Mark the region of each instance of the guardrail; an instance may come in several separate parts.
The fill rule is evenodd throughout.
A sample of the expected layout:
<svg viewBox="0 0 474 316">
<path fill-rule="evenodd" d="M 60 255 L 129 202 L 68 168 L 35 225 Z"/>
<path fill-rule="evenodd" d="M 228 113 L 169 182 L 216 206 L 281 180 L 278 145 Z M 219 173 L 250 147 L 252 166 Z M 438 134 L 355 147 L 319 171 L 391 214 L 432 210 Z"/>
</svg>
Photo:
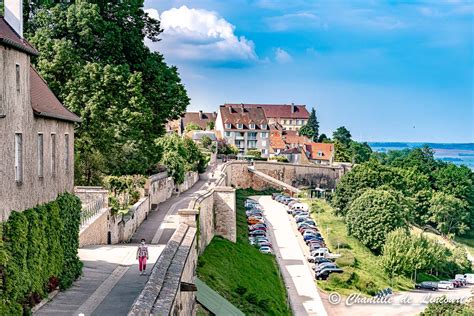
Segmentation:
<svg viewBox="0 0 474 316">
<path fill-rule="evenodd" d="M 103 208 L 107 207 L 106 199 L 104 196 L 100 196 L 95 200 L 88 203 L 82 205 L 81 216 L 80 221 L 81 219 L 81 226 L 84 226 L 90 223 L 95 216 L 98 215 Z"/>
</svg>

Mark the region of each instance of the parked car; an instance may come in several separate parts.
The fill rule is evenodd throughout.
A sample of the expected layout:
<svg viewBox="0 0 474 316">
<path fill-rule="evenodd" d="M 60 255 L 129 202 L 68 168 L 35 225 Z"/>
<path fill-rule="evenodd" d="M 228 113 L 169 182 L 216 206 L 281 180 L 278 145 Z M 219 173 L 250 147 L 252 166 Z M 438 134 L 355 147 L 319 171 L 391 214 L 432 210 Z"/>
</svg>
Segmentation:
<svg viewBox="0 0 474 316">
<path fill-rule="evenodd" d="M 300 203 L 295 201 L 293 202 L 296 202 L 291 205 L 292 210 L 293 210 L 297 211 L 295 210 L 308 211 L 309 209 L 309 208 L 308 204 L 304 203 Z"/>
<path fill-rule="evenodd" d="M 262 230 L 257 230 L 249 232 L 249 236 L 266 236 L 266 231 Z"/>
<path fill-rule="evenodd" d="M 316 272 L 318 272 L 324 270 L 322 269 L 331 268 L 337 268 L 337 265 L 333 262 L 325 262 L 323 263 L 316 264 L 311 268 Z"/>
<path fill-rule="evenodd" d="M 281 196 L 281 194 L 277 193 L 272 193 L 272 199 L 274 200 L 279 196 Z"/>
<path fill-rule="evenodd" d="M 438 289 L 445 289 L 449 290 L 454 288 L 453 284 L 449 281 L 442 281 L 438 282 Z"/>
<path fill-rule="evenodd" d="M 322 257 L 320 257 L 308 256 L 307 260 L 311 263 L 315 263 L 317 264 L 327 262 L 332 262 L 332 260 L 328 258 Z"/>
<path fill-rule="evenodd" d="M 419 283 L 415 284 L 415 288 L 418 289 L 425 289 L 435 291 L 439 290 L 438 289 L 438 284 L 437 282 L 426 281 Z"/>
<path fill-rule="evenodd" d="M 295 220 L 297 224 L 303 222 L 304 222 L 309 218 L 306 216 L 299 215 L 299 216 L 295 218 Z"/>
<path fill-rule="evenodd" d="M 272 253 L 272 249 L 270 247 L 266 246 L 263 246 L 259 248 L 259 251 L 263 253 L 271 254 Z"/>
<path fill-rule="evenodd" d="M 327 268 L 315 273 L 315 276 L 317 280 L 326 280 L 332 272 L 333 273 L 342 273 L 343 271 L 342 269 L 338 268 Z"/>
<path fill-rule="evenodd" d="M 265 225 L 267 224 L 262 223 L 251 225 L 248 226 L 249 230 L 254 230 L 260 228 L 266 230 L 267 226 Z"/>
<path fill-rule="evenodd" d="M 246 212 L 246 216 L 249 217 L 255 216 L 262 217 L 263 217 L 263 213 L 259 211 L 252 211 L 250 212 Z"/>
<path fill-rule="evenodd" d="M 462 286 L 466 286 L 467 284 L 466 280 L 463 278 L 456 278 L 456 280 L 460 282 Z"/>
<path fill-rule="evenodd" d="M 311 219 L 307 219 L 309 220 L 306 220 L 302 223 L 305 223 L 311 226 L 317 227 L 315 226 L 317 226 L 316 223 L 317 222 L 315 222 Z"/>
<path fill-rule="evenodd" d="M 465 280 L 467 284 L 474 284 L 474 274 L 457 274 L 455 277 L 455 279 L 463 279 Z"/>
<path fill-rule="evenodd" d="M 270 242 L 266 241 L 260 241 L 262 242 L 257 242 L 257 245 L 261 247 L 265 246 L 268 247 L 272 248 L 272 244 Z"/>
<path fill-rule="evenodd" d="M 249 219 L 248 218 L 247 223 L 251 225 L 262 223 L 264 223 L 264 220 L 262 219 L 258 220 L 260 219 Z"/>
</svg>

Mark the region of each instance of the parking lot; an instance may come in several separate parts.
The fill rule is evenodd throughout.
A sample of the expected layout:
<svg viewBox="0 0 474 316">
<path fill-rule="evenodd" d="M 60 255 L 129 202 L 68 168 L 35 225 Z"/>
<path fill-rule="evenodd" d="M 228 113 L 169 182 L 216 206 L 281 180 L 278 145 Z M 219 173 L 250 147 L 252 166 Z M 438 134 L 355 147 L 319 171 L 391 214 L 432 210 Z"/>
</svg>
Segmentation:
<svg viewBox="0 0 474 316">
<path fill-rule="evenodd" d="M 330 294 L 339 295 L 335 293 L 325 293 L 318 290 L 315 281 L 315 272 L 311 269 L 314 265 L 306 260 L 310 255 L 309 248 L 298 230 L 297 223 L 292 215 L 287 214 L 287 207 L 283 204 L 274 200 L 269 196 L 257 196 L 253 198 L 262 206 L 265 219 L 268 226 L 267 235 L 273 245 L 272 249 L 276 257 L 287 288 L 294 315 L 381 315 L 385 316 L 400 315 L 417 315 L 424 309 L 427 304 L 445 296 L 449 299 L 464 301 L 472 297 L 474 286 L 467 286 L 448 290 L 442 289 L 434 291 L 420 289 L 389 295 L 385 301 L 374 303 L 359 302 L 356 294 L 351 297 L 341 297 L 335 301 L 330 298 Z"/>
<path fill-rule="evenodd" d="M 306 259 L 302 248 L 300 244 L 295 231 L 283 205 L 275 201 L 269 196 L 255 196 L 254 199 L 258 201 L 263 208 L 265 217 L 269 225 L 270 239 L 272 240 L 273 250 L 275 254 L 288 291 L 289 298 L 295 315 L 328 315 L 325 311 L 324 306 L 314 281 L 314 273 L 311 268 Z"/>
</svg>

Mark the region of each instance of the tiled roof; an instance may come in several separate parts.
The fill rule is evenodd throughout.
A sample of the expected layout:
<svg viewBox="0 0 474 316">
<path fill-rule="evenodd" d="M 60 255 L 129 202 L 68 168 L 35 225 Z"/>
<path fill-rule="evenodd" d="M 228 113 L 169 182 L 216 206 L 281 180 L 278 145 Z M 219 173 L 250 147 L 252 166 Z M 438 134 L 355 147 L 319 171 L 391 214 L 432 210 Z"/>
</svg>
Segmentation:
<svg viewBox="0 0 474 316">
<path fill-rule="evenodd" d="M 301 153 L 301 149 L 298 147 L 295 147 L 291 148 L 284 150 L 281 152 L 279 153 L 282 154 L 297 154 Z"/>
<path fill-rule="evenodd" d="M 284 149 L 286 148 L 285 143 L 282 138 L 280 133 L 278 132 L 271 132 L 270 139 L 270 145 L 274 150 L 279 149 Z"/>
<path fill-rule="evenodd" d="M 210 122 L 215 122 L 217 114 L 216 113 L 196 112 L 186 112 L 182 119 L 183 119 L 183 124 L 184 128 L 190 123 L 198 125 L 201 129 L 205 130 L 207 128 L 207 124 Z"/>
<path fill-rule="evenodd" d="M 0 44 L 3 45 L 8 46 L 26 53 L 32 55 L 38 55 L 37 50 L 32 47 L 29 42 L 19 36 L 10 26 L 1 15 L 0 17 Z"/>
<path fill-rule="evenodd" d="M 64 107 L 49 88 L 47 84 L 31 65 L 30 68 L 30 77 L 31 105 L 35 115 L 45 117 L 57 119 L 74 122 L 79 122 L 81 121 L 79 117 Z"/>
<path fill-rule="evenodd" d="M 306 152 L 307 152 L 310 159 L 325 160 L 330 161 L 334 152 L 334 145 L 329 143 L 318 143 L 312 142 L 310 143 L 305 144 Z M 318 154 L 321 153 L 321 155 Z"/>
<path fill-rule="evenodd" d="M 279 104 L 226 104 L 223 106 L 230 106 L 234 107 L 243 105 L 246 107 L 261 107 L 264 111 L 267 118 L 285 118 L 304 119 L 308 119 L 310 115 L 305 105 L 280 104 Z"/>
<path fill-rule="evenodd" d="M 286 144 L 291 145 L 302 145 L 309 142 L 310 141 L 307 137 L 298 135 L 297 131 L 285 130 L 283 133 L 282 137 Z"/>
<path fill-rule="evenodd" d="M 223 124 L 225 129 L 228 130 L 228 128 L 225 128 L 225 124 L 230 124 L 232 125 L 230 129 L 237 129 L 236 124 L 243 124 L 243 129 L 249 129 L 249 124 L 253 123 L 256 125 L 256 129 L 260 129 L 260 125 L 264 124 L 268 126 L 267 120 L 264 112 L 262 108 L 258 107 L 249 107 L 238 105 L 236 106 L 220 106 L 219 110 L 221 115 Z"/>
</svg>

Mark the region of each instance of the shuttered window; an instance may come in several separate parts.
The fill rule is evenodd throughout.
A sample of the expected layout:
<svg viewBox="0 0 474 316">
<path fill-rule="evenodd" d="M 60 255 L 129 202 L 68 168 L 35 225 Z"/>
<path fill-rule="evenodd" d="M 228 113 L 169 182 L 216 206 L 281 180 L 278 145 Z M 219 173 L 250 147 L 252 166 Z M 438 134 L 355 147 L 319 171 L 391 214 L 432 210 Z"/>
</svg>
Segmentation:
<svg viewBox="0 0 474 316">
<path fill-rule="evenodd" d="M 69 134 L 65 134 L 65 166 L 66 172 L 69 172 L 70 157 L 69 156 Z"/>
<path fill-rule="evenodd" d="M 15 178 L 16 182 L 21 183 L 22 183 L 23 179 L 23 153 L 22 134 L 20 133 L 16 133 L 15 136 Z"/>
<path fill-rule="evenodd" d="M 39 178 L 43 178 L 44 174 L 44 141 L 43 134 L 38 134 L 37 141 L 37 154 L 38 158 L 37 173 Z"/>
<path fill-rule="evenodd" d="M 20 92 L 20 65 L 18 64 L 16 64 L 16 86 L 17 92 Z"/>
<path fill-rule="evenodd" d="M 52 177 L 55 177 L 56 175 L 56 134 L 51 134 L 51 173 Z"/>
</svg>

